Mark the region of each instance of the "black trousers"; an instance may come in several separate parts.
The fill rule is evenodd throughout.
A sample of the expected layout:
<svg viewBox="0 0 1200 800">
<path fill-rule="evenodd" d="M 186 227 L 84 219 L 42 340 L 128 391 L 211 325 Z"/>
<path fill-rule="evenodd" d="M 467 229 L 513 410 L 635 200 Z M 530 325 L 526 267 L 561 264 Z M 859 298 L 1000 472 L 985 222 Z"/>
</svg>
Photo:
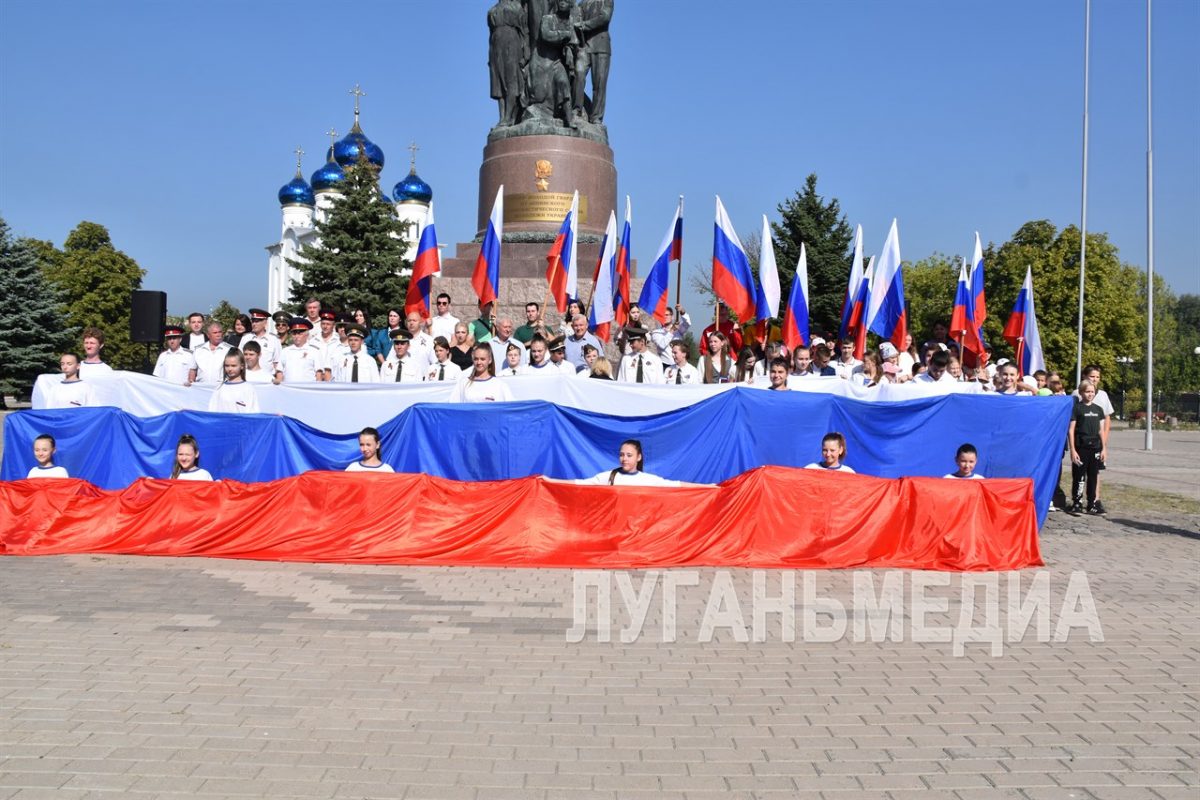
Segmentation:
<svg viewBox="0 0 1200 800">
<path fill-rule="evenodd" d="M 1101 463 L 1100 456 L 1101 449 L 1084 446 L 1077 442 L 1075 450 L 1083 464 L 1076 464 L 1072 461 L 1072 500 L 1078 502 L 1082 496 L 1081 485 L 1086 479 L 1086 500 L 1089 507 L 1095 502 L 1098 480 L 1098 474 Z"/>
</svg>

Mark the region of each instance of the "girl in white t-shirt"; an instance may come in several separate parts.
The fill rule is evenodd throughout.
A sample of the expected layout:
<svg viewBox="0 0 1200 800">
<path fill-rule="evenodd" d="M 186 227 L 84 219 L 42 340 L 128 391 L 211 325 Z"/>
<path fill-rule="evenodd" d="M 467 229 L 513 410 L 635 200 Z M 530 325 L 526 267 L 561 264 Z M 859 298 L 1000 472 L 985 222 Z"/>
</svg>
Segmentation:
<svg viewBox="0 0 1200 800">
<path fill-rule="evenodd" d="M 450 402 L 504 402 L 513 400 L 513 396 L 508 386 L 501 380 L 497 378 L 492 350 L 488 343 L 476 344 L 472 352 L 472 370 L 460 378 L 450 398 Z"/>
<path fill-rule="evenodd" d="M 44 478 L 68 478 L 69 474 L 64 467 L 54 465 L 53 458 L 56 451 L 56 442 L 53 436 L 48 434 L 42 434 L 37 437 L 33 444 L 33 450 L 37 465 L 31 468 L 27 475 L 27 479 Z"/>
<path fill-rule="evenodd" d="M 179 439 L 176 450 L 176 458 L 170 479 L 189 481 L 213 481 L 213 478 L 209 472 L 199 466 L 200 453 L 196 439 L 191 434 L 184 434 Z"/>
<path fill-rule="evenodd" d="M 821 451 L 823 460 L 806 465 L 805 469 L 821 469 L 836 472 L 854 473 L 855 471 L 843 463 L 847 452 L 845 437 L 839 432 L 830 432 L 823 437 Z"/>
<path fill-rule="evenodd" d="M 358 442 L 361 456 L 360 460 L 351 463 L 344 471 L 351 472 L 362 472 L 393 473 L 394 471 L 389 465 L 382 461 L 381 445 L 379 432 L 374 427 L 366 427 L 359 433 Z"/>
<path fill-rule="evenodd" d="M 209 412 L 240 413 L 259 413 L 259 408 L 256 390 L 246 379 L 246 370 L 244 357 L 240 349 L 231 349 L 224 357 L 223 365 L 225 380 L 211 396 L 208 408 Z"/>
<path fill-rule="evenodd" d="M 618 455 L 619 466 L 615 469 L 604 471 L 590 478 L 579 479 L 574 482 L 580 485 L 618 485 L 678 487 L 684 485 L 679 481 L 666 479 L 643 471 L 644 463 L 643 449 L 639 440 L 630 439 L 621 444 Z"/>
</svg>

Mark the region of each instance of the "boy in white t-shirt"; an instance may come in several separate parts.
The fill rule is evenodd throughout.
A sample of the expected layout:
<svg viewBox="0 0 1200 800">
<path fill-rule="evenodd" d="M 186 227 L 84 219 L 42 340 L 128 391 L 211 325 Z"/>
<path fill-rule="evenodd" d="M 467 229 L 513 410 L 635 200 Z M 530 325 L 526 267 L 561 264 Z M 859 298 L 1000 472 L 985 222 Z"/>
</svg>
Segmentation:
<svg viewBox="0 0 1200 800">
<path fill-rule="evenodd" d="M 955 461 L 958 470 L 942 477 L 949 479 L 982 479 L 983 476 L 975 472 L 978 456 L 976 447 L 969 443 L 963 443 L 956 452 Z"/>
</svg>

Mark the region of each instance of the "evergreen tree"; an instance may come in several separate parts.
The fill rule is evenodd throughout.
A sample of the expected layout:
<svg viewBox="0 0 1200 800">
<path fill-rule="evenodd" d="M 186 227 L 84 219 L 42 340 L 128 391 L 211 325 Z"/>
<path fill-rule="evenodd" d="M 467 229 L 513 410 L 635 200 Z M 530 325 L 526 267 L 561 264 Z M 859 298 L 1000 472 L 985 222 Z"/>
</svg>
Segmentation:
<svg viewBox="0 0 1200 800">
<path fill-rule="evenodd" d="M 42 270 L 64 297 L 69 324 L 77 329 L 94 326 L 105 332 L 106 342 L 103 354 L 104 360 L 116 369 L 135 368 L 141 364 L 143 353 L 129 341 L 132 291 L 139 289 L 145 273 L 132 258 L 114 248 L 109 233 L 104 226 L 86 221 L 81 223 L 68 235 L 62 254 L 42 252 Z"/>
<path fill-rule="evenodd" d="M 59 353 L 69 347 L 75 332 L 68 328 L 60 297 L 55 288 L 43 275 L 36 252 L 26 241 L 13 239 L 6 222 L 0 217 L 0 319 L 6 321 L 0 327 L 0 408 L 4 407 L 4 394 L 24 394 L 29 392 L 38 374 L 56 370 Z"/>
<path fill-rule="evenodd" d="M 358 162 L 345 170 L 344 196 L 336 199 L 325 220 L 316 224 L 318 244 L 303 249 L 299 259 L 290 260 L 291 265 L 302 272 L 301 279 L 292 281 L 291 300 L 298 311 L 307 297 L 314 296 L 321 300 L 324 307 L 345 310 L 360 306 L 373 309 L 404 306 L 409 278 L 400 276 L 401 269 L 412 266 L 404 257 L 407 246 L 403 237 L 408 226 L 397 219 L 393 205 L 380 195 L 378 169 L 362 156 Z"/>
<path fill-rule="evenodd" d="M 817 175 L 810 173 L 803 189 L 777 207 L 781 217 L 780 222 L 771 223 L 776 259 L 780 274 L 781 296 L 784 304 L 789 296 L 802 242 L 806 249 L 811 330 L 814 336 L 837 331 L 840 323 L 843 302 L 850 271 L 850 248 L 853 238 L 853 230 L 842 213 L 837 198 L 831 198 L 827 201 L 817 193 Z"/>
<path fill-rule="evenodd" d="M 218 303 L 209 313 L 209 319 L 219 322 L 226 333 L 232 332 L 236 318 L 241 312 L 237 307 L 232 305 L 227 299 L 222 299 Z"/>
</svg>

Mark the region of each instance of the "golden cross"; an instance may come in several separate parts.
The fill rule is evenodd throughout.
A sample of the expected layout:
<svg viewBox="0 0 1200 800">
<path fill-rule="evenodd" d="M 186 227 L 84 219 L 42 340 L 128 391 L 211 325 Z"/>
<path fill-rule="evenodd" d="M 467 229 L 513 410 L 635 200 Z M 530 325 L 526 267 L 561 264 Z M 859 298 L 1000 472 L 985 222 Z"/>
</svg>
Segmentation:
<svg viewBox="0 0 1200 800">
<path fill-rule="evenodd" d="M 305 152 L 301 146 L 299 146 L 293 151 L 297 156 L 297 169 L 299 173 L 301 167 L 302 157 Z"/>
<path fill-rule="evenodd" d="M 355 87 L 348 92 L 355 96 L 355 107 L 354 111 L 356 119 L 358 117 L 360 112 L 359 103 L 359 99 L 367 94 L 361 90 L 360 86 L 356 83 Z"/>
</svg>

